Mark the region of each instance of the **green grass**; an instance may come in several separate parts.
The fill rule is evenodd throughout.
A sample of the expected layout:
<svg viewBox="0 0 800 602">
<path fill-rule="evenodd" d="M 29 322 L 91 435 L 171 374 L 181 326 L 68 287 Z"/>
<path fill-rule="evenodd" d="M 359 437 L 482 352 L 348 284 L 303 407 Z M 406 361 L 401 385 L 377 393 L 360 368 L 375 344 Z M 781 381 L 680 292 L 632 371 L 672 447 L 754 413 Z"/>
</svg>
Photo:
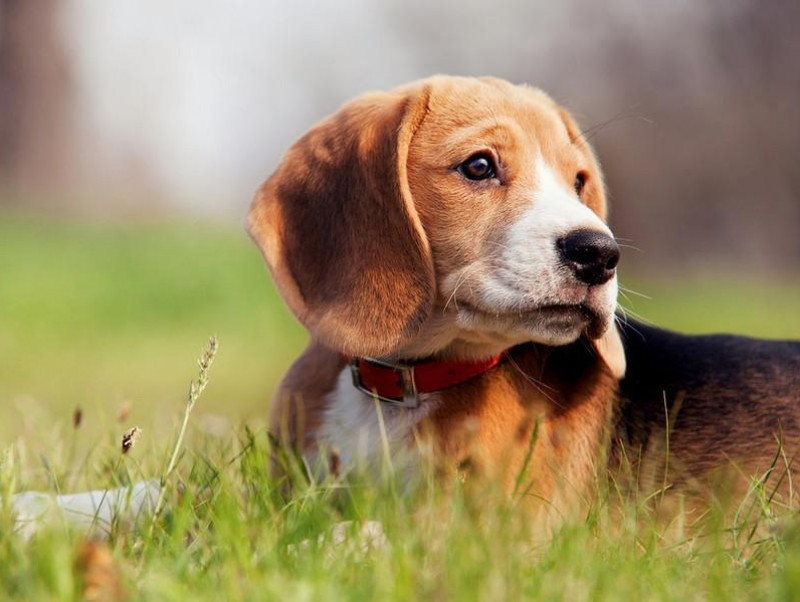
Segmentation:
<svg viewBox="0 0 800 602">
<path fill-rule="evenodd" d="M 299 479 L 291 490 L 268 476 L 270 445 L 263 428 L 271 389 L 303 345 L 306 337 L 278 300 L 256 250 L 240 228 L 223 224 L 185 223 L 119 225 L 79 223 L 0 214 L 0 450 L 0 496 L 31 488 L 53 491 L 113 486 L 162 475 L 174 443 L 197 356 L 210 334 L 221 342 L 208 387 L 195 408 L 163 514 L 152 529 L 119 525 L 109 543 L 115 573 L 133 600 L 359 599 L 510 600 L 516 599 L 575 600 L 797 599 L 800 588 L 800 531 L 793 520 L 779 521 L 761 491 L 754 492 L 744 502 L 756 502 L 759 537 L 734 537 L 729 523 L 698 534 L 650 519 L 648 505 L 638 500 L 619 502 L 613 494 L 604 494 L 585 522 L 562 529 L 549 544 L 534 543 L 523 514 L 504 504 L 422 482 L 413 494 L 399 495 L 391 480 L 311 483 Z M 728 331 L 771 337 L 800 337 L 800 281 L 724 278 L 673 282 L 622 273 L 626 285 L 653 298 L 632 297 L 626 305 L 656 324 L 693 332 Z M 0 600 L 80 600 L 80 570 L 74 569 L 80 537 L 55 525 L 27 542 L 10 532 L 10 517 L 0 512 Z M 334 545 L 329 534 L 336 524 L 350 520 L 355 542 L 360 523 L 379 519 L 390 544 L 366 553 L 359 545 Z M 127 456 L 118 451 L 121 434 L 135 424 L 143 428 L 143 438 Z M 73 411 L 80 405 L 84 416 L 79 428 L 72 428 Z M 129 405 L 129 416 L 117 419 L 121 406 Z"/>
<path fill-rule="evenodd" d="M 192 366 L 187 361 L 212 333 L 226 346 L 216 376 L 217 386 L 205 399 L 205 410 L 226 415 L 229 419 L 264 416 L 271 388 L 303 346 L 306 336 L 277 298 L 256 248 L 240 228 L 210 224 L 102 225 L 77 224 L 2 216 L 0 220 L 0 399 L 4 412 L 0 435 L 7 442 L 35 407 L 54 421 L 70 420 L 74 406 L 81 406 L 89 422 L 103 415 L 114 415 L 121 404 L 130 404 L 132 419 L 147 423 L 181 397 Z"/>
</svg>

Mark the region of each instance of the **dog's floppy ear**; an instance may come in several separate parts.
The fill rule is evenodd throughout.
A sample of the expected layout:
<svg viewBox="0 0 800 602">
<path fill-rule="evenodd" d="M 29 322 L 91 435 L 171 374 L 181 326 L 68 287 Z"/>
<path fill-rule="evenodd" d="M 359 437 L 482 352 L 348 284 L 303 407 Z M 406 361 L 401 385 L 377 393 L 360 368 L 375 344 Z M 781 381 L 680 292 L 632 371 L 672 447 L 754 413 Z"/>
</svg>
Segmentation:
<svg viewBox="0 0 800 602">
<path fill-rule="evenodd" d="M 345 354 L 375 356 L 390 352 L 414 337 L 433 308 L 435 286 L 430 249 L 411 196 L 407 176 L 407 157 L 411 139 L 426 113 L 429 88 L 420 86 L 387 93 L 373 93 L 351 102 L 312 129 L 290 148 L 276 171 L 259 190 L 250 208 L 248 231 L 260 247 L 285 302 L 316 340 Z"/>
<path fill-rule="evenodd" d="M 600 338 L 593 340 L 593 344 L 598 354 L 603 360 L 608 367 L 615 378 L 620 379 L 624 377 L 626 370 L 626 359 L 624 347 L 619 331 L 616 324 L 612 324 L 606 333 Z"/>
</svg>

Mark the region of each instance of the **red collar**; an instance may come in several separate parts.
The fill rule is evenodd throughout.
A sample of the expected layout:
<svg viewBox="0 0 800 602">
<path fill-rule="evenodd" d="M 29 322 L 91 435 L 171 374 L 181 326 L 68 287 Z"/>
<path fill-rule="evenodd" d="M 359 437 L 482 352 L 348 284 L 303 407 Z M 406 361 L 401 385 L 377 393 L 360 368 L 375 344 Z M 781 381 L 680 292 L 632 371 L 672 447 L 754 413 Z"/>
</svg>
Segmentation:
<svg viewBox="0 0 800 602">
<path fill-rule="evenodd" d="M 351 358 L 350 363 L 354 387 L 385 402 L 410 408 L 419 407 L 419 394 L 434 392 L 454 386 L 474 378 L 498 365 L 507 353 L 503 352 L 488 359 L 473 361 L 463 361 L 431 359 L 409 364 L 391 363 L 371 358 Z"/>
</svg>

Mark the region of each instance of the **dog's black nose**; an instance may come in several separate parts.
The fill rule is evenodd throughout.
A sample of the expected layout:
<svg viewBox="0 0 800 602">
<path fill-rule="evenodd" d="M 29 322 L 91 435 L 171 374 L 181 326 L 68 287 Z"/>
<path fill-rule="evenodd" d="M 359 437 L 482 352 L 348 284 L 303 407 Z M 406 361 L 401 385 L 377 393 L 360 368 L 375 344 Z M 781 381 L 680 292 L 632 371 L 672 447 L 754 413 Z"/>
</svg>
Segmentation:
<svg viewBox="0 0 800 602">
<path fill-rule="evenodd" d="M 578 279 L 589 285 L 599 285 L 605 283 L 613 277 L 620 255 L 619 247 L 613 238 L 603 232 L 587 229 L 573 231 L 557 240 L 556 244 L 564 262 L 571 267 Z"/>
</svg>

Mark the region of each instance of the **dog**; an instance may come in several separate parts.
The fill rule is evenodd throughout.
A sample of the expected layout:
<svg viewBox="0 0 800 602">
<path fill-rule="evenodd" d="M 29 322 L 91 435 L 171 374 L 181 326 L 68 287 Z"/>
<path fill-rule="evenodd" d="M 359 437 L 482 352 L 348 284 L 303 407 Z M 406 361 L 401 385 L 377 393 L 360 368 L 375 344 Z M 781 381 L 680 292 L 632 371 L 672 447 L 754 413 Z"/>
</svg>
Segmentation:
<svg viewBox="0 0 800 602">
<path fill-rule="evenodd" d="M 741 461 L 746 470 L 766 469 L 775 451 L 778 432 L 787 458 L 796 454 L 800 369 L 800 344 L 765 342 L 732 337 L 686 337 L 616 318 L 618 246 L 606 222 L 607 210 L 603 176 L 592 150 L 571 114 L 540 90 L 496 79 L 437 76 L 384 92 L 371 93 L 349 102 L 294 143 L 252 202 L 247 225 L 287 306 L 311 335 L 310 345 L 282 379 L 269 418 L 275 435 L 321 467 L 379 466 L 386 458 L 412 472 L 426 456 L 447 473 L 489 476 L 509 495 L 522 484 L 529 500 L 545 500 L 562 514 L 590 499 L 594 481 L 611 459 L 651 457 L 668 431 L 670 461 L 644 467 L 652 473 L 667 469 L 671 482 L 697 482 L 726 461 Z"/>
</svg>

